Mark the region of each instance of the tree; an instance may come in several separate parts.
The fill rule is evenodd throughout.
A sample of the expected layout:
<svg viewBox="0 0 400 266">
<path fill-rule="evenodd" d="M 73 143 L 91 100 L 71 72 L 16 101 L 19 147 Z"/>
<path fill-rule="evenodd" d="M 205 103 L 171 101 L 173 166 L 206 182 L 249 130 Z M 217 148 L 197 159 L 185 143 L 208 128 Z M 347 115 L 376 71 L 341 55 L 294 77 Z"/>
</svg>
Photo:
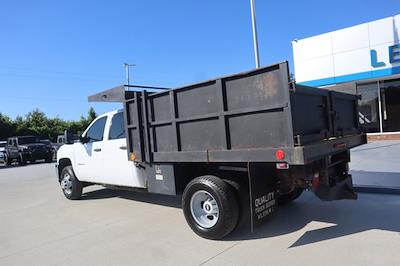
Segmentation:
<svg viewBox="0 0 400 266">
<path fill-rule="evenodd" d="M 0 113 L 0 140 L 5 139 L 11 135 L 15 132 L 15 125 L 9 117 Z"/>
<path fill-rule="evenodd" d="M 41 137 L 48 138 L 50 137 L 52 129 L 51 129 L 49 125 L 49 121 L 45 114 L 37 109 L 32 110 L 34 111 L 29 112 L 26 116 L 26 123 L 29 131 Z"/>
<path fill-rule="evenodd" d="M 86 118 L 82 116 L 81 117 L 79 123 L 80 121 L 79 129 L 81 129 L 77 131 L 83 132 L 97 116 L 97 115 L 93 107 L 90 107 L 88 114 Z"/>
<path fill-rule="evenodd" d="M 90 107 L 89 111 L 88 112 L 88 118 L 87 118 L 89 125 L 97 116 L 97 115 L 93 107 Z"/>
<path fill-rule="evenodd" d="M 55 118 L 49 118 L 42 112 L 38 109 L 35 109 L 28 113 L 25 117 L 17 116 L 15 120 L 10 119 L 9 117 L 1 113 L 0 114 L 0 140 L 13 136 L 20 135 L 36 135 L 42 138 L 47 138 L 53 141 L 56 140 L 58 135 L 63 134 L 66 129 L 70 130 L 74 133 L 82 133 L 97 116 L 95 110 L 91 107 L 88 112 L 87 117 L 83 117 L 83 115 L 79 121 L 65 121 L 57 117 Z"/>
</svg>

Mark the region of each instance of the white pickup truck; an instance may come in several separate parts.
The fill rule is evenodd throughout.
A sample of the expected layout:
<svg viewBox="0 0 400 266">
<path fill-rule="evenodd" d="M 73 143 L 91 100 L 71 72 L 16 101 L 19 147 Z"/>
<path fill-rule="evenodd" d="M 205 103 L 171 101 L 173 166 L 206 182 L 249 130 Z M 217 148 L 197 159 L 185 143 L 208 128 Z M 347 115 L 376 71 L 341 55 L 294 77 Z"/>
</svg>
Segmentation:
<svg viewBox="0 0 400 266">
<path fill-rule="evenodd" d="M 66 197 L 73 199 L 80 198 L 82 191 L 82 182 L 115 185 L 142 188 L 146 187 L 146 179 L 141 168 L 135 166 L 135 163 L 127 159 L 126 150 L 127 149 L 126 142 L 123 115 L 123 111 L 114 111 L 102 115 L 96 118 L 83 134 L 81 140 L 71 145 L 62 145 L 56 154 L 59 162 L 59 167 L 63 170 L 61 184 Z M 71 167 L 62 167 L 65 163 L 65 158 L 68 158 Z M 80 182 L 74 182 L 77 176 Z"/>
<path fill-rule="evenodd" d="M 125 135 L 123 111 L 114 111 L 102 115 L 96 118 L 86 130 L 79 141 L 71 145 L 64 145 L 59 148 L 57 155 L 60 170 L 62 170 L 62 175 L 61 184 L 66 197 L 72 199 L 77 199 L 82 195 L 82 182 L 141 188 L 146 188 L 146 178 L 141 168 L 135 167 L 135 163 L 127 159 L 127 145 Z M 63 167 L 66 162 L 66 157 L 71 167 Z M 78 176 L 80 182 L 76 181 Z"/>
<path fill-rule="evenodd" d="M 251 228 L 263 222 L 280 205 L 294 200 L 306 189 L 311 189 L 321 200 L 356 199 L 357 195 L 353 190 L 351 177 L 348 173 L 349 149 L 367 142 L 359 126 L 357 107 L 358 96 L 298 85 L 289 81 L 287 62 L 172 90 L 163 90 L 159 92 L 147 92 L 145 87 L 139 86 L 143 91 L 132 91 L 132 86 L 120 86 L 89 97 L 90 101 L 123 102 L 124 110 L 107 113 L 96 118 L 76 142 L 72 134 L 66 132 L 66 144 L 60 147 L 57 156 L 57 173 L 62 190 L 68 199 L 80 199 L 84 187 L 95 184 L 125 189 L 138 189 L 145 192 L 173 195 L 182 195 L 182 208 L 187 222 L 194 232 L 204 238 L 221 239 L 234 230 L 241 217 L 249 217 Z"/>
</svg>

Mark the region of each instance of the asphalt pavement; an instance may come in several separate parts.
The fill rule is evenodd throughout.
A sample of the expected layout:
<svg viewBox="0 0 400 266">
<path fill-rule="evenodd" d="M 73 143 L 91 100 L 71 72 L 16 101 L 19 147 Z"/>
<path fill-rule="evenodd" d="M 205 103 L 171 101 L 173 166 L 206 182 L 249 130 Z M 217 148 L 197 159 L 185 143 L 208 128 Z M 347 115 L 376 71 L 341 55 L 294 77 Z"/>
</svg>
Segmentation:
<svg viewBox="0 0 400 266">
<path fill-rule="evenodd" d="M 396 195 L 360 194 L 358 201 L 321 202 L 309 192 L 304 193 L 297 201 L 278 210 L 269 221 L 252 233 L 245 227 L 238 228 L 230 237 L 221 241 L 205 240 L 194 234 L 187 225 L 180 208 L 180 198 L 135 192 L 113 191 L 98 186 L 85 189 L 85 197 L 77 202 L 65 199 L 58 185 L 54 171 L 54 164 L 43 164 L 5 168 L 0 166 L 0 265 L 265 265 L 400 265 L 400 197 Z"/>
</svg>

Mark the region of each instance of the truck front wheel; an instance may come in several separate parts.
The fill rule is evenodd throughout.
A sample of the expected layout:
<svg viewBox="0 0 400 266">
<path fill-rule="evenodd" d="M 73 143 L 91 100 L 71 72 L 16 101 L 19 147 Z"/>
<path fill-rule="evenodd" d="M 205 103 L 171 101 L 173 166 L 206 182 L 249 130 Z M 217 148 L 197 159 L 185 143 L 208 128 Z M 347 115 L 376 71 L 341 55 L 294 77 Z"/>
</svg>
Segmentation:
<svg viewBox="0 0 400 266">
<path fill-rule="evenodd" d="M 186 187 L 182 199 L 182 204 L 184 215 L 188 224 L 195 233 L 204 238 L 211 239 L 221 239 L 233 231 L 237 225 L 239 220 L 239 205 L 237 196 L 233 187 L 219 178 L 214 176 L 202 176 L 192 180 Z"/>
<path fill-rule="evenodd" d="M 80 199 L 82 194 L 82 190 L 83 186 L 81 182 L 77 179 L 73 170 L 72 166 L 67 166 L 62 169 L 61 173 L 60 184 L 64 194 L 67 199 L 73 200 Z"/>
</svg>

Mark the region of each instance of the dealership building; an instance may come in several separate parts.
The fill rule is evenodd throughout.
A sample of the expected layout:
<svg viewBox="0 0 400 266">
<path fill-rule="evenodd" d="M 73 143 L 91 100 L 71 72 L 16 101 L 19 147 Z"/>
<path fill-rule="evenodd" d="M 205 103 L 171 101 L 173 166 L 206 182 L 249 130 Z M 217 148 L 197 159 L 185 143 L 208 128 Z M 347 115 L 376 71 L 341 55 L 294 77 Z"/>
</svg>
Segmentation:
<svg viewBox="0 0 400 266">
<path fill-rule="evenodd" d="M 291 43 L 293 47 L 295 74 L 296 82 L 305 85 L 321 87 L 330 87 L 336 90 L 362 95 L 359 104 L 359 116 L 360 122 L 366 128 L 367 132 L 376 133 L 395 132 L 400 131 L 400 15 L 394 16 L 315 36 L 299 40 L 295 40 Z"/>
</svg>

